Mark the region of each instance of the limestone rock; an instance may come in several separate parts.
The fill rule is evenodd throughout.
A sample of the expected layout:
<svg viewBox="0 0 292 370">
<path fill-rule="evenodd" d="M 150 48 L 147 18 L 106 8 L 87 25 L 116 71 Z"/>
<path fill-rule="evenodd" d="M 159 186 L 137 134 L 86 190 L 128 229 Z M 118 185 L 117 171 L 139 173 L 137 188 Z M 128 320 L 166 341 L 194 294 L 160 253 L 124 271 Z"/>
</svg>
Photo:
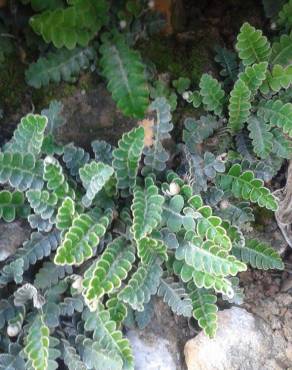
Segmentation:
<svg viewBox="0 0 292 370">
<path fill-rule="evenodd" d="M 216 337 L 211 340 L 202 332 L 194 338 L 187 342 L 184 349 L 185 358 L 188 370 L 272 370 L 286 369 L 289 365 L 289 361 L 286 356 L 287 343 L 283 337 L 274 335 L 273 331 L 262 319 L 251 314 L 241 308 L 233 307 L 218 313 L 218 329 Z"/>
</svg>

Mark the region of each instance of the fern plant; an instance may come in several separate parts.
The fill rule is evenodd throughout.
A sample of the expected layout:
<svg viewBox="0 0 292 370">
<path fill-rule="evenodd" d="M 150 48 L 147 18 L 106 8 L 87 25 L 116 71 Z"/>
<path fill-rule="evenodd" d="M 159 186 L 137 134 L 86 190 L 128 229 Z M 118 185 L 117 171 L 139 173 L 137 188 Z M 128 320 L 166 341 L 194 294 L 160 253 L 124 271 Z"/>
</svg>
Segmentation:
<svg viewBox="0 0 292 370">
<path fill-rule="evenodd" d="M 63 147 L 62 152 L 48 154 L 44 143 L 49 136 L 53 145 L 59 146 L 54 140 L 53 122 L 58 107 L 55 102 L 45 111 L 46 115 L 29 115 L 22 119 L 11 141 L 4 145 L 0 154 L 0 179 L 3 188 L 0 193 L 0 213 L 4 221 L 9 222 L 17 217 L 27 216 L 33 230 L 29 240 L 6 261 L 0 275 L 0 285 L 5 288 L 0 303 L 0 327 L 6 330 L 5 339 L 11 346 L 0 349 L 5 352 L 5 364 L 12 362 L 12 337 L 17 337 L 17 343 L 20 347 L 15 360 L 20 369 L 44 370 L 57 368 L 57 361 L 66 368 L 97 369 L 134 369 L 135 364 L 130 344 L 122 330 L 131 314 L 139 327 L 144 328 L 153 315 L 153 296 L 159 296 L 175 314 L 189 318 L 193 316 L 207 335 L 213 338 L 217 327 L 217 294 L 230 301 L 236 298 L 238 288 L 232 278 L 248 267 L 282 269 L 283 264 L 278 253 L 262 241 L 243 237 L 244 224 L 253 221 L 251 204 L 277 211 L 277 200 L 261 179 L 250 169 L 230 156 L 219 158 L 216 152 L 199 152 L 199 146 L 225 124 L 220 118 L 224 111 L 225 97 L 221 93 L 202 100 L 211 115 L 187 122 L 183 143 L 177 146 L 176 155 L 182 155 L 181 165 L 169 167 L 171 156 L 165 144 L 173 127 L 170 106 L 164 97 L 159 97 L 150 105 L 154 119 L 152 128 L 153 141 L 145 141 L 145 128 L 139 125 L 123 135 L 115 149 L 103 142 L 93 141 L 94 157 L 72 144 Z M 248 129 L 253 130 L 250 126 L 267 124 L 264 117 L 259 116 L 249 121 Z M 199 188 L 192 177 L 199 172 L 203 174 L 205 186 Z M 222 209 L 217 204 L 228 199 L 229 206 Z M 207 78 L 204 95 L 214 81 Z M 215 96 L 216 109 L 211 108 Z M 242 229 L 236 226 L 240 218 Z M 103 155 L 103 150 L 113 155 Z"/>
</svg>

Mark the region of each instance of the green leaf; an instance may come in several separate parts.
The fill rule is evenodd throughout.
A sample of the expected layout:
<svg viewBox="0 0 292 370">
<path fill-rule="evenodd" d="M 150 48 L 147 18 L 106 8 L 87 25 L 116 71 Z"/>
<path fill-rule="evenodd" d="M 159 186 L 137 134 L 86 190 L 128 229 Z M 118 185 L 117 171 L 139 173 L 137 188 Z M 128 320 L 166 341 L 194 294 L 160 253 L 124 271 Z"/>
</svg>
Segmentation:
<svg viewBox="0 0 292 370">
<path fill-rule="evenodd" d="M 109 244 L 94 267 L 90 267 L 85 274 L 85 278 L 82 285 L 87 289 L 84 294 L 87 303 L 90 307 L 104 295 L 110 293 L 115 289 L 120 288 L 122 281 L 125 280 L 135 260 L 134 248 L 125 238 L 119 237 Z"/>
<path fill-rule="evenodd" d="M 117 184 L 119 189 L 133 188 L 135 186 L 139 163 L 141 157 L 144 144 L 144 129 L 141 127 L 134 129 L 127 133 L 123 134 L 122 139 L 119 140 L 118 144 L 118 148 L 113 151 L 113 166 L 115 170 L 118 183 Z"/>
<path fill-rule="evenodd" d="M 38 115 L 29 114 L 22 118 L 20 123 L 14 133 L 13 137 L 9 143 L 5 145 L 4 149 L 14 153 L 18 152 L 23 153 L 30 153 L 36 156 L 40 154 L 44 137 L 44 132 L 48 121 L 46 117 Z"/>
<path fill-rule="evenodd" d="M 272 71 L 268 74 L 267 78 L 267 82 L 273 92 L 278 92 L 282 89 L 280 88 L 287 89 L 288 89 L 292 83 L 292 65 L 285 67 L 282 66 L 278 64 L 274 65 Z"/>
<path fill-rule="evenodd" d="M 282 8 L 279 12 L 277 22 L 279 25 L 287 29 L 291 29 L 292 27 L 292 1 L 290 0 L 289 0 Z"/>
<path fill-rule="evenodd" d="M 18 190 L 23 191 L 27 189 L 41 189 L 43 185 L 42 174 L 42 163 L 36 160 L 33 154 L 29 153 L 26 154 L 22 153 L 17 153 L 5 152 L 0 154 L 0 183 L 2 184 L 9 183 L 9 185 Z"/>
<path fill-rule="evenodd" d="M 285 134 L 287 134 L 292 138 L 292 104 L 288 103 L 284 104 L 279 100 L 269 100 L 264 104 L 259 107 L 258 111 L 258 115 L 263 118 L 267 122 L 268 122 L 272 125 L 281 128 Z"/>
<path fill-rule="evenodd" d="M 203 74 L 200 81 L 199 85 L 200 89 L 200 94 L 202 97 L 203 104 L 205 105 L 207 111 L 213 112 L 217 115 L 220 116 L 222 113 L 225 94 L 219 82 L 210 75 L 208 74 Z"/>
<path fill-rule="evenodd" d="M 110 316 L 111 320 L 116 322 L 117 326 L 121 326 L 119 325 L 123 322 L 127 315 L 127 308 L 125 304 L 118 300 L 119 299 L 115 296 L 109 298 L 106 303 L 106 306 L 110 314 Z"/>
<path fill-rule="evenodd" d="M 186 291 L 181 283 L 177 282 L 176 283 L 172 277 L 165 278 L 161 278 L 159 287 L 157 292 L 158 296 L 163 297 L 163 301 L 170 307 L 174 314 L 178 315 L 182 315 L 185 317 L 191 317 L 192 313 L 192 302 Z"/>
<path fill-rule="evenodd" d="M 17 216 L 21 216 L 25 217 L 29 213 L 29 209 L 26 207 L 24 203 L 25 201 L 23 193 L 18 191 L 10 192 L 7 190 L 3 190 L 1 191 L 0 192 L 0 220 L 2 217 L 5 222 L 10 222 L 14 221 Z"/>
<path fill-rule="evenodd" d="M 81 361 L 80 357 L 77 353 L 75 348 L 72 346 L 70 344 L 67 340 L 63 339 L 62 338 L 61 344 L 62 342 L 62 353 L 65 365 L 67 366 L 69 370 L 87 370 L 87 368 L 85 364 Z"/>
<path fill-rule="evenodd" d="M 145 189 L 139 186 L 135 186 L 134 191 L 133 189 L 134 197 L 133 202 L 131 208 L 133 215 L 133 223 L 132 230 L 134 237 L 136 241 L 150 234 L 157 226 L 161 221 L 162 210 L 162 206 L 164 202 L 164 197 L 158 194 L 158 189 L 151 178 L 147 177 L 145 180 Z"/>
<path fill-rule="evenodd" d="M 238 66 L 236 54 L 234 52 L 227 49 L 223 47 L 217 46 L 215 48 L 216 53 L 215 60 L 215 61 L 221 65 L 222 69 L 220 72 L 220 75 L 225 78 L 224 84 L 227 84 L 236 80 L 238 72 Z"/>
<path fill-rule="evenodd" d="M 196 287 L 191 281 L 188 285 L 189 294 L 191 298 L 193 307 L 193 314 L 194 318 L 198 321 L 199 326 L 203 329 L 205 334 L 210 338 L 212 338 L 215 336 L 217 329 L 217 313 L 218 309 L 216 305 L 217 299 L 215 295 L 204 289 L 200 289 Z"/>
<path fill-rule="evenodd" d="M 165 261 L 168 259 L 167 252 L 167 246 L 162 241 L 147 237 L 142 237 L 144 238 L 139 239 L 137 243 L 138 256 L 139 256 L 143 265 L 153 264 L 157 259 L 158 257 L 161 261 Z"/>
<path fill-rule="evenodd" d="M 230 94 L 229 107 L 228 105 L 229 115 L 229 120 L 228 125 L 232 132 L 235 133 L 241 130 L 244 124 L 247 120 L 250 114 L 251 104 L 250 102 L 251 98 L 251 92 L 243 80 L 239 79 L 235 84 L 233 89 Z"/>
<path fill-rule="evenodd" d="M 241 79 L 246 85 L 253 95 L 254 95 L 261 86 L 266 77 L 268 64 L 267 62 L 261 62 L 261 63 L 250 65 L 252 66 L 247 66 L 244 71 L 239 74 L 239 79 Z"/>
<path fill-rule="evenodd" d="M 78 180 L 79 178 L 79 170 L 88 162 L 90 157 L 88 153 L 83 149 L 79 147 L 76 147 L 72 142 L 64 147 L 63 161 L 64 161 L 66 166 L 69 170 L 71 176 L 77 177 Z"/>
<path fill-rule="evenodd" d="M 275 197 L 271 193 L 268 188 L 263 186 L 263 181 L 255 177 L 252 171 L 245 171 L 243 172 L 240 164 L 234 164 L 230 169 L 228 173 L 219 176 L 217 185 L 224 191 L 231 190 L 234 196 L 238 198 L 242 198 L 258 204 L 260 207 L 264 207 L 273 211 L 276 211 L 278 208 L 278 203 Z"/>
<path fill-rule="evenodd" d="M 263 34 L 261 30 L 256 29 L 247 22 L 242 25 L 239 35 L 238 34 L 237 38 L 236 48 L 239 54 L 239 56 L 245 66 L 257 63 L 269 61 L 271 50 L 270 45 L 267 39 Z"/>
<path fill-rule="evenodd" d="M 149 102 L 149 94 L 146 81 L 144 67 L 139 53 L 129 48 L 123 35 L 116 33 L 112 36 L 108 34 L 103 35 L 102 45 L 99 50 L 102 56 L 100 62 L 102 73 L 108 81 L 107 86 L 111 93 L 114 100 L 117 104 L 118 108 L 127 116 L 132 116 L 136 118 L 143 118 Z"/>
<path fill-rule="evenodd" d="M 62 81 L 69 82 L 73 82 L 82 70 L 88 69 L 95 58 L 96 54 L 93 48 L 89 47 L 84 49 L 78 48 L 71 50 L 61 49 L 54 52 L 49 52 L 45 57 L 41 57 L 35 62 L 31 64 L 25 72 L 25 78 L 28 85 L 38 89 L 48 85 L 52 82 L 59 83 Z"/>
<path fill-rule="evenodd" d="M 84 165 L 84 167 L 80 168 L 79 173 L 81 181 L 83 186 L 86 190 L 86 194 L 82 197 L 82 202 L 85 207 L 91 206 L 92 202 L 96 196 L 109 180 L 111 176 L 112 176 L 114 172 L 113 168 L 101 162 L 93 161 L 89 163 Z"/>
<path fill-rule="evenodd" d="M 149 302 L 152 295 L 156 294 L 160 282 L 160 278 L 162 275 L 162 270 L 159 264 L 155 264 L 145 265 L 139 265 L 137 270 L 132 276 L 125 288 L 120 291 L 117 298 L 128 304 L 135 310 L 140 311 L 144 311 L 144 304 Z"/>
<path fill-rule="evenodd" d="M 261 117 L 251 116 L 248 122 L 248 129 L 250 132 L 249 136 L 252 140 L 253 148 L 255 152 L 259 157 L 264 159 L 268 157 L 272 150 L 273 144 L 273 135 L 269 130 L 270 128 Z"/>
<path fill-rule="evenodd" d="M 252 267 L 266 270 L 271 269 L 275 269 L 284 270 L 284 264 L 278 252 L 271 247 L 267 244 L 254 239 L 251 239 L 246 241 L 245 245 L 241 247 L 237 246 L 237 245 L 233 247 L 232 251 L 234 255 L 235 255 L 244 262 L 250 264 Z"/>
<path fill-rule="evenodd" d="M 48 191 L 44 190 L 29 190 L 26 192 L 26 196 L 31 207 L 33 208 L 34 212 L 42 217 L 42 219 L 50 219 L 53 215 L 55 211 L 58 200 L 58 198 L 55 193 L 49 193 Z"/>
<path fill-rule="evenodd" d="M 56 266 L 54 263 L 50 262 L 45 262 L 38 272 L 35 276 L 34 282 L 34 286 L 38 289 L 42 289 L 43 290 L 57 284 L 59 280 L 63 279 L 65 276 L 73 273 L 71 266 Z"/>
<path fill-rule="evenodd" d="M 59 8 L 51 10 L 48 10 L 40 14 L 37 14 L 30 18 L 30 25 L 37 34 L 42 36 L 46 43 L 52 42 L 56 48 L 60 48 L 64 46 L 69 49 L 74 49 L 77 45 L 86 46 L 90 41 L 107 21 L 108 3 L 104 0 L 93 1 L 89 0 L 75 0 L 70 2 L 71 6 L 64 8 Z"/>
<path fill-rule="evenodd" d="M 60 265 L 80 265 L 86 260 L 92 257 L 94 248 L 98 246 L 100 239 L 104 235 L 111 220 L 111 217 L 108 213 L 97 220 L 91 215 L 86 213 L 79 215 L 73 220 L 72 225 L 67 232 L 62 243 L 58 248 L 54 260 L 55 264 Z"/>
<path fill-rule="evenodd" d="M 69 229 L 69 228 L 72 224 L 74 218 L 75 212 L 75 204 L 73 200 L 69 197 L 66 197 L 63 201 L 61 205 L 58 210 L 56 218 L 56 227 L 60 230 L 64 230 Z"/>
<path fill-rule="evenodd" d="M 272 150 L 278 157 L 286 159 L 290 159 L 292 154 L 292 145 L 291 140 L 285 138 L 285 137 L 281 130 L 277 128 L 273 128 L 271 132 L 273 136 L 273 148 Z"/>
<path fill-rule="evenodd" d="M 271 61 L 273 65 L 279 64 L 283 66 L 285 66 L 289 65 L 292 61 L 292 32 L 288 35 L 285 34 L 280 37 L 278 42 L 274 42 L 272 45 L 272 52 Z"/>
</svg>

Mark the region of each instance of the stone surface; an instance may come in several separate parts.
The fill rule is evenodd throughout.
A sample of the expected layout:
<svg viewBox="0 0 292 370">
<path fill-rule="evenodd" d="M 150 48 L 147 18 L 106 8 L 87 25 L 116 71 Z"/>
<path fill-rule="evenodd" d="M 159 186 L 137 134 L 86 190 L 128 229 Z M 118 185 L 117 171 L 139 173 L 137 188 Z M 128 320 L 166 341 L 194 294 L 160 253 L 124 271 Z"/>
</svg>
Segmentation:
<svg viewBox="0 0 292 370">
<path fill-rule="evenodd" d="M 116 145 L 123 133 L 129 131 L 136 125 L 136 121 L 124 116 L 117 108 L 116 104 L 112 99 L 104 84 L 100 83 L 95 89 L 86 92 L 78 91 L 72 96 L 62 100 L 64 107 L 63 114 L 66 119 L 66 124 L 58 130 L 58 138 L 61 142 L 66 143 L 71 142 L 88 150 L 92 141 L 98 139 L 102 139 Z"/>
<path fill-rule="evenodd" d="M 292 364 L 286 355 L 290 355 L 287 343 L 283 337 L 279 335 L 275 335 L 271 328 L 262 319 L 251 314 L 241 308 L 233 307 L 218 313 L 218 329 L 216 337 L 211 340 L 206 337 L 203 332 L 186 343 L 184 350 L 188 370 L 276 370 L 285 369 Z"/>
<path fill-rule="evenodd" d="M 3 261 L 11 255 L 15 253 L 16 249 L 22 245 L 24 241 L 28 239 L 30 232 L 29 228 L 19 221 L 16 221 L 11 223 L 0 222 L 0 261 Z"/>
<path fill-rule="evenodd" d="M 177 370 L 177 360 L 175 357 L 179 355 L 176 353 L 172 353 L 171 350 L 172 344 L 166 339 L 150 333 L 146 333 L 146 334 L 141 331 L 130 330 L 127 335 L 131 343 L 135 360 L 135 370 Z"/>
</svg>

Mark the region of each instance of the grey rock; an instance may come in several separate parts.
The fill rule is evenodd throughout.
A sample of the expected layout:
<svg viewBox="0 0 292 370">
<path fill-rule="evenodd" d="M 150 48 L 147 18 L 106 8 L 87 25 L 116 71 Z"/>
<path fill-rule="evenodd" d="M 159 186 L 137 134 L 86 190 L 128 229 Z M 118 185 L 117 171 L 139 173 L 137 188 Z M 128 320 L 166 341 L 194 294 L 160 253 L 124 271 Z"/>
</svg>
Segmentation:
<svg viewBox="0 0 292 370">
<path fill-rule="evenodd" d="M 203 332 L 187 342 L 184 349 L 185 358 L 188 370 L 275 370 L 286 369 L 289 364 L 286 354 L 287 343 L 283 337 L 274 334 L 272 330 L 265 321 L 241 308 L 235 307 L 218 312 L 218 329 L 216 337 L 212 339 L 207 338 Z"/>
<path fill-rule="evenodd" d="M 135 370 L 177 370 L 177 362 L 175 357 L 178 354 L 171 352 L 172 344 L 166 339 L 150 333 L 144 333 L 141 331 L 131 330 L 126 334 L 131 343 L 135 360 Z"/>
<path fill-rule="evenodd" d="M 23 242 L 29 238 L 30 232 L 29 228 L 22 223 L 17 221 L 10 223 L 0 222 L 0 261 L 3 261 L 9 257 L 9 256 L 14 254 L 18 247 L 22 246 Z"/>
</svg>

